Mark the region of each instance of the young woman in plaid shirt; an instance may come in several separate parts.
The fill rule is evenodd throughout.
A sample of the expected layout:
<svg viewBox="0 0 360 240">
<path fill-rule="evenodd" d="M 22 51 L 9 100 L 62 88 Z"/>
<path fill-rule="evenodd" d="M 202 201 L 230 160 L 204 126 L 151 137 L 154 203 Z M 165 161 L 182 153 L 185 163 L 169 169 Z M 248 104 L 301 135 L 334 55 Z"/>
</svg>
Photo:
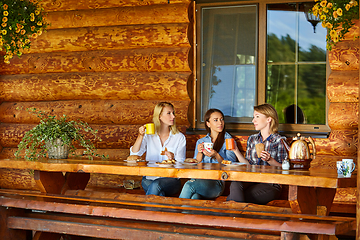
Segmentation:
<svg viewBox="0 0 360 240">
<path fill-rule="evenodd" d="M 247 141 L 246 160 L 252 165 L 262 165 L 281 166 L 283 160 L 288 156 L 285 148 L 281 141 L 282 136 L 277 133 L 279 124 L 278 117 L 276 110 L 271 104 L 263 104 L 254 107 L 253 122 L 255 129 L 259 131 L 259 133 L 250 136 Z M 230 193 L 226 201 L 247 202 L 261 204 L 265 204 L 279 197 L 281 190 L 281 185 L 276 184 L 245 182 L 232 182 L 230 186 Z M 265 146 L 265 150 L 261 152 L 260 158 L 258 158 L 255 146 L 258 143 L 263 143 Z"/>
</svg>

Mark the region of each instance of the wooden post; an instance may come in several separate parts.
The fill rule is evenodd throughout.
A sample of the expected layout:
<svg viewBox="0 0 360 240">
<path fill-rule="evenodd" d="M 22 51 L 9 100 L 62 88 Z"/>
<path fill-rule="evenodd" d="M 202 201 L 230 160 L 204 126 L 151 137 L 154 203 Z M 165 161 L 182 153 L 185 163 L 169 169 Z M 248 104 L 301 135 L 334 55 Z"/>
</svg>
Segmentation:
<svg viewBox="0 0 360 240">
<path fill-rule="evenodd" d="M 13 239 L 20 240 L 24 240 L 31 239 L 31 231 L 9 229 L 7 226 L 7 222 L 8 216 L 13 215 L 15 215 L 25 211 L 26 210 L 20 209 L 8 209 L 4 207 L 0 207 L 0 239 L 5 240 L 15 240 Z"/>
</svg>

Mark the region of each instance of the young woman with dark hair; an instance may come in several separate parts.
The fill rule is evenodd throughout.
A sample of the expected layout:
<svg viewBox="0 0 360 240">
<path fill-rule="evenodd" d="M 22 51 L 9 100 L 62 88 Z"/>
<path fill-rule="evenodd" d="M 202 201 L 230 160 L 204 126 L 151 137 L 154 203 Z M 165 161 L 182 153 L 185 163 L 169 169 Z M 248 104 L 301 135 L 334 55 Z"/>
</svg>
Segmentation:
<svg viewBox="0 0 360 240">
<path fill-rule="evenodd" d="M 205 127 L 208 133 L 206 136 L 197 141 L 195 151 L 194 157 L 198 162 L 209 163 L 220 163 L 224 160 L 235 162 L 237 161 L 236 157 L 241 155 L 241 154 L 236 144 L 235 150 L 226 150 L 225 139 L 232 138 L 230 134 L 225 131 L 224 115 L 219 109 L 209 109 L 205 114 L 204 118 L 205 120 Z M 212 199 L 221 195 L 224 189 L 224 181 L 216 180 L 196 179 L 192 179 L 187 181 L 184 186 L 179 197 L 181 198 L 198 199 Z M 204 148 L 204 143 L 213 143 L 213 149 L 209 150 L 209 151 Z M 248 164 L 246 160 L 241 161 Z"/>
</svg>

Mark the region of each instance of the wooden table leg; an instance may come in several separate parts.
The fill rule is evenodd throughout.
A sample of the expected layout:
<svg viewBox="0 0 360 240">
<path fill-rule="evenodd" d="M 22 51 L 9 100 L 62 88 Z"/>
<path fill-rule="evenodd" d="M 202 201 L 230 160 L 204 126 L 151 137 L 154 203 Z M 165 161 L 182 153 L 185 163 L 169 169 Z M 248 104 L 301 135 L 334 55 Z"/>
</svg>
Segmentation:
<svg viewBox="0 0 360 240">
<path fill-rule="evenodd" d="M 61 237 L 61 235 L 56 233 L 42 232 L 36 232 L 33 239 L 31 240 L 59 240 Z"/>
<path fill-rule="evenodd" d="M 289 186 L 289 196 L 288 196 L 291 208 L 294 213 L 310 214 L 321 215 L 329 215 L 332 204 L 336 193 L 336 189 L 328 188 L 303 187 L 301 186 Z M 320 235 L 307 235 L 312 240 L 328 240 L 330 236 Z"/>
<path fill-rule="evenodd" d="M 61 194 L 66 194 L 64 193 L 68 190 L 84 190 L 86 187 L 90 179 L 90 173 L 81 173 L 68 172 L 65 176 L 65 183 L 61 192 Z"/>
<path fill-rule="evenodd" d="M 281 232 L 281 240 L 300 240 L 300 238 L 299 234 L 295 233 L 287 232 Z"/>
<path fill-rule="evenodd" d="M 332 204 L 336 193 L 336 189 L 328 188 L 303 187 L 303 186 L 289 186 L 289 200 L 291 208 L 294 213 L 312 214 L 321 215 L 329 215 Z"/>
<path fill-rule="evenodd" d="M 40 189 L 40 191 L 44 193 L 57 194 L 64 194 L 68 190 L 84 190 L 90 178 L 90 173 L 68 173 L 64 176 L 62 172 L 53 172 L 39 171 L 35 170 L 34 173 L 34 177 L 35 181 Z"/>
<path fill-rule="evenodd" d="M 32 235 L 32 231 L 26 230 L 13 229 L 9 229 L 7 225 L 8 217 L 10 216 L 17 215 L 21 215 L 23 214 L 25 210 L 21 209 L 14 209 L 10 208 L 0 207 L 0 239 L 3 240 L 24 240 L 31 239 Z"/>
<path fill-rule="evenodd" d="M 84 190 L 90 178 L 90 173 L 66 173 L 64 177 L 63 172 L 53 172 L 39 171 L 35 170 L 34 173 L 34 178 L 36 182 L 39 187 L 41 192 L 45 193 L 56 194 L 64 194 L 68 189 L 73 190 Z M 62 235 L 56 233 L 41 232 L 39 231 L 35 233 L 33 240 L 59 240 Z M 20 237 L 15 239 L 21 239 Z"/>
<path fill-rule="evenodd" d="M 34 170 L 34 179 L 37 184 L 39 187 L 41 192 L 43 193 L 60 194 L 63 187 L 65 183 L 65 178 L 62 172 L 50 172 Z"/>
</svg>

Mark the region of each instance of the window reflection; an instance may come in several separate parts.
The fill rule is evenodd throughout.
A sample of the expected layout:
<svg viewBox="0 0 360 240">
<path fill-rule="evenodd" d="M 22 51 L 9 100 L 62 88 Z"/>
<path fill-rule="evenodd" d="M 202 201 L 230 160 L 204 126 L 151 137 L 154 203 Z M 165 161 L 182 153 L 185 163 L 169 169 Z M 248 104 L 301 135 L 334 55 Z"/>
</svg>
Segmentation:
<svg viewBox="0 0 360 240">
<path fill-rule="evenodd" d="M 319 25 L 314 34 L 313 27 L 306 19 L 303 9 L 303 3 L 290 3 L 288 4 L 269 4 L 267 12 L 267 69 L 266 102 L 275 106 L 279 114 L 280 123 L 315 124 L 326 124 L 326 49 L 326 30 Z M 295 115 L 291 118 L 289 116 L 290 112 Z"/>
<path fill-rule="evenodd" d="M 202 64 L 201 71 L 201 117 L 210 108 L 217 108 L 222 110 L 228 122 L 251 122 L 251 119 L 256 99 L 256 57 L 257 35 L 257 18 L 256 14 L 257 10 L 255 5 L 219 7 L 207 7 L 202 9 L 202 49 L 201 60 Z"/>
</svg>

